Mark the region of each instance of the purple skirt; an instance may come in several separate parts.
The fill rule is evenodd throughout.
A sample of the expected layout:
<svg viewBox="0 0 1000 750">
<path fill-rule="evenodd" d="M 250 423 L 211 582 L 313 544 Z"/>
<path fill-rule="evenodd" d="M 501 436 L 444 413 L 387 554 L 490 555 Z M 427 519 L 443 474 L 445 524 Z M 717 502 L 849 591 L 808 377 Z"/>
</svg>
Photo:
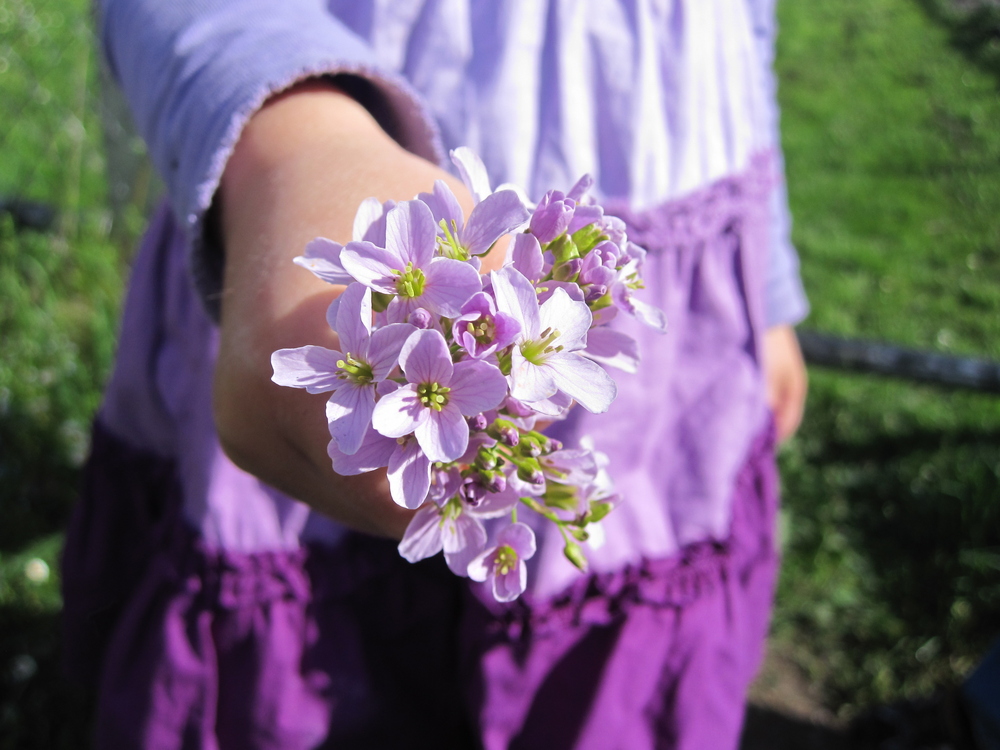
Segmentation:
<svg viewBox="0 0 1000 750">
<path fill-rule="evenodd" d="M 756 439 L 736 484 L 731 535 L 726 542 L 692 545 L 681 555 L 579 580 L 562 595 L 546 601 L 486 606 L 480 593 L 434 558 L 412 566 L 398 557 L 394 544 L 353 533 L 333 550 L 319 545 L 288 552 L 246 554 L 206 550 L 194 531 L 176 515 L 176 480 L 169 462 L 135 451 L 97 424 L 82 503 L 77 507 L 63 560 L 68 665 L 75 676 L 99 687 L 97 746 L 103 748 L 531 748 L 736 748 L 740 736 L 745 692 L 757 668 L 765 638 L 778 560 L 773 539 L 777 491 L 772 429 Z"/>
</svg>

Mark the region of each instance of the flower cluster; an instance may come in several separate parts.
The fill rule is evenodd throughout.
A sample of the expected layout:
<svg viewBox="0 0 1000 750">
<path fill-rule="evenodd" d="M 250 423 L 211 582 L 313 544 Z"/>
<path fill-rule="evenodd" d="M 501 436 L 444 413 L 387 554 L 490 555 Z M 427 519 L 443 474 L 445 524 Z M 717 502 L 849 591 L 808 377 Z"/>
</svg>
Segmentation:
<svg viewBox="0 0 1000 750">
<path fill-rule="evenodd" d="M 598 456 L 586 449 L 568 450 L 536 429 L 536 422 L 562 419 L 574 402 L 596 414 L 608 410 L 617 388 L 602 364 L 633 371 L 639 362 L 634 341 L 606 324 L 621 311 L 660 329 L 665 325 L 662 313 L 635 298 L 645 251 L 628 241 L 623 224 L 585 196 L 592 182 L 585 176 L 567 194 L 553 190 L 531 207 L 516 188 L 491 191 L 481 161 L 466 148 L 451 154 L 476 203 L 468 218 L 444 181 L 406 203 L 365 201 L 356 215 L 352 241 L 344 245 L 319 238 L 295 261 L 329 283 L 347 287 L 328 309 L 327 322 L 339 337 L 340 351 L 315 346 L 278 350 L 271 356 L 275 383 L 330 395 L 325 409 L 331 437 L 328 450 L 335 472 L 348 476 L 386 467 L 393 501 L 416 512 L 398 549 L 411 563 L 442 551 L 452 572 L 490 583 L 496 599 L 509 602 L 526 589 L 526 562 L 535 552 L 534 526 L 549 521 L 561 531 L 567 558 L 583 570 L 587 564 L 580 545 L 618 500 L 604 478 Z M 481 276 L 480 260 L 502 236 L 513 234 L 503 269 Z M 518 507 L 533 515 L 534 524 L 517 521 Z M 485 519 L 510 519 L 489 525 L 496 532 L 491 544 Z"/>
</svg>

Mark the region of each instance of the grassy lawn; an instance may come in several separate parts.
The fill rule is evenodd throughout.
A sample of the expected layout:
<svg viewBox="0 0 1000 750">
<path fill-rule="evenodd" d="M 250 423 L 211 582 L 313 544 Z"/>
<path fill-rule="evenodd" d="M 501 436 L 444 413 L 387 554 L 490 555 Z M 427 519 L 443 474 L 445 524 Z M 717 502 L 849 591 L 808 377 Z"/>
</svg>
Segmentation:
<svg viewBox="0 0 1000 750">
<path fill-rule="evenodd" d="M 814 310 L 807 324 L 816 329 L 943 352 L 1000 358 L 1000 97 L 1000 74 L 949 45 L 949 32 L 909 0 L 816 0 L 810 3 L 780 3 L 781 33 L 778 58 L 784 137 L 796 240 Z M 800 435 L 784 450 L 786 558 L 774 631 L 776 641 L 825 686 L 829 704 L 847 715 L 868 704 L 925 694 L 962 678 L 1000 629 L 1000 399 L 814 370 L 807 420 Z"/>
<path fill-rule="evenodd" d="M 1000 358 L 1000 67 L 988 41 L 928 11 L 934 0 L 782 0 L 778 71 L 794 231 L 813 308 L 809 327 L 943 352 Z M 52 203 L 60 214 L 50 232 L 18 231 L 8 216 L 0 221 L 0 748 L 82 747 L 87 703 L 59 681 L 57 664 L 58 554 L 93 411 L 111 361 L 127 249 L 136 232 L 137 212 L 115 213 L 102 140 L 98 78 L 86 0 L 0 0 L 0 199 L 12 195 Z M 962 678 L 1000 631 L 1000 399 L 816 370 L 804 430 L 783 451 L 786 503 L 782 524 L 786 558 L 772 640 L 822 686 L 829 707 L 847 717 L 871 704 L 931 693 Z"/>
</svg>

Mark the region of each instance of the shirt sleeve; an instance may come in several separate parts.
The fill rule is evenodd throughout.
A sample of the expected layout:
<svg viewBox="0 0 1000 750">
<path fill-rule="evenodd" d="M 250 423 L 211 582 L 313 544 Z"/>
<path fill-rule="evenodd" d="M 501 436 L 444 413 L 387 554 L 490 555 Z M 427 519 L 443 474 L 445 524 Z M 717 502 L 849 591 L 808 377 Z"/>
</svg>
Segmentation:
<svg viewBox="0 0 1000 750">
<path fill-rule="evenodd" d="M 764 127 L 768 129 L 770 142 L 774 144 L 776 187 L 771 194 L 770 217 L 770 243 L 766 287 L 766 322 L 768 326 L 799 323 L 808 315 L 809 307 L 799 272 L 799 259 L 791 240 L 791 216 L 789 211 L 780 133 L 780 115 L 777 103 L 777 83 L 773 68 L 776 31 L 775 0 L 748 0 L 754 27 L 755 39 L 762 72 L 765 95 Z"/>
<path fill-rule="evenodd" d="M 437 126 L 418 96 L 403 79 L 380 66 L 370 46 L 327 11 L 321 0 L 101 0 L 100 30 L 106 56 L 130 106 L 137 128 L 147 143 L 154 166 L 163 177 L 175 215 L 187 231 L 194 250 L 193 267 L 196 284 L 210 307 L 221 281 L 221 257 L 212 258 L 212 248 L 205 248 L 204 220 L 228 160 L 246 122 L 270 96 L 304 79 L 321 75 L 346 75 L 351 93 L 362 98 L 385 129 L 408 150 L 438 163 L 443 159 Z"/>
</svg>

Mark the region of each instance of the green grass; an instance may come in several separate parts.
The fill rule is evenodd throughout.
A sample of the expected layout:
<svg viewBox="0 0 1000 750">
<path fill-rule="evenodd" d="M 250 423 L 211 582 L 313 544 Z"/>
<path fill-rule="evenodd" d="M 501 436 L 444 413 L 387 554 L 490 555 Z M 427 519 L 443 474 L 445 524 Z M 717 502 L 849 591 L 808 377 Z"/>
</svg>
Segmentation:
<svg viewBox="0 0 1000 750">
<path fill-rule="evenodd" d="M 59 553 L 79 469 L 87 449 L 90 419 L 97 406 L 113 353 L 122 288 L 122 254 L 111 237 L 112 214 L 107 208 L 104 152 L 97 103 L 97 72 L 87 0 L 0 0 L 0 194 L 49 203 L 59 211 L 55 228 L 46 234 L 16 230 L 9 216 L 0 216 L 0 509 L 0 748 L 83 747 L 87 729 L 86 702 L 62 683 L 58 661 Z M 31 578 L 29 571 L 39 569 L 38 559 L 46 563 L 52 575 Z"/>
<path fill-rule="evenodd" d="M 1000 358 L 1000 70 L 992 65 L 992 39 L 970 33 L 968 21 L 935 11 L 944 0 L 782 0 L 778 66 L 791 200 L 814 328 L 946 352 Z M 58 679 L 58 554 L 92 414 L 109 370 L 122 287 L 123 241 L 133 237 L 139 214 L 110 212 L 88 6 L 85 0 L 0 0 L 0 192 L 50 202 L 61 211 L 58 226 L 47 235 L 16 231 L 8 220 L 0 226 L 0 748 L 82 747 L 87 724 L 86 702 Z M 1000 399 L 815 370 L 806 424 L 782 455 L 787 500 L 783 520 L 786 558 L 773 636 L 823 687 L 831 707 L 848 715 L 872 703 L 925 694 L 962 678 L 997 632 L 1000 612 Z M 28 577 L 37 557 L 53 572 L 44 582 Z"/>
<path fill-rule="evenodd" d="M 790 197 L 805 283 L 814 308 L 807 325 L 817 329 L 950 353 L 1000 358 L 1000 100 L 997 76 L 949 44 L 949 29 L 935 23 L 912 0 L 787 0 L 780 5 L 781 34 L 778 61 Z M 869 704 L 931 693 L 964 677 L 1000 628 L 1000 399 L 817 370 L 802 433 L 784 450 L 786 559 L 774 629 L 775 637 L 824 686 L 830 705 L 848 715 Z"/>
</svg>

